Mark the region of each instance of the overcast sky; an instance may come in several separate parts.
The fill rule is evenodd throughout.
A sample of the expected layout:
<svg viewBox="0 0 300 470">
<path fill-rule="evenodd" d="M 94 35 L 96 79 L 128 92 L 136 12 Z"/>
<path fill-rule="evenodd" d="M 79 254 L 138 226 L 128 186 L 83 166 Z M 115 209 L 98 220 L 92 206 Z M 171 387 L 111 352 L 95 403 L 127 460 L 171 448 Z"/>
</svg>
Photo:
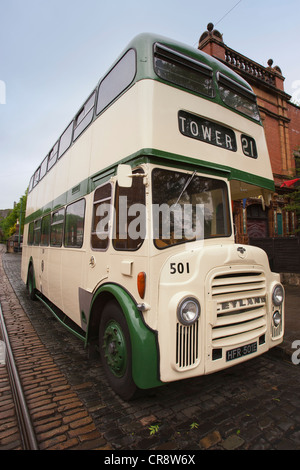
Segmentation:
<svg viewBox="0 0 300 470">
<path fill-rule="evenodd" d="M 151 32 L 163 35 L 197 47 L 199 38 L 211 21 L 222 34 L 225 44 L 266 67 L 270 57 L 280 67 L 285 78 L 285 92 L 300 98 L 300 61 L 299 44 L 300 0 L 215 0 L 211 1 L 197 0 L 126 0 L 0 0 L 0 204 L 0 209 L 10 208 L 24 194 L 33 173 L 104 73 L 133 37 L 142 32 Z"/>
</svg>

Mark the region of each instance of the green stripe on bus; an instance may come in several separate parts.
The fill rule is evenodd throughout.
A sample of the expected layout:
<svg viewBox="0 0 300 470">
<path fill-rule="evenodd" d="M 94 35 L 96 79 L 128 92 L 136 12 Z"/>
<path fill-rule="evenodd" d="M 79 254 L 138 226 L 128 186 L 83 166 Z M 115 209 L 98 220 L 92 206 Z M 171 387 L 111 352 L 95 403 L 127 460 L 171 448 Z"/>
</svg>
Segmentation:
<svg viewBox="0 0 300 470">
<path fill-rule="evenodd" d="M 179 168 L 187 170 L 192 168 L 207 174 L 227 178 L 229 181 L 236 180 L 266 189 L 271 191 L 275 191 L 274 181 L 266 178 L 245 172 L 232 167 L 213 163 L 207 161 L 163 151 L 156 149 L 146 148 L 138 151 L 131 155 L 124 158 L 112 165 L 82 181 L 37 211 L 26 217 L 25 224 L 29 223 L 45 215 L 51 211 L 56 210 L 67 205 L 76 200 L 85 196 L 91 192 L 97 187 L 107 181 L 116 174 L 117 164 L 128 163 L 132 166 L 137 166 L 143 163 L 151 163 L 159 165 L 169 165 L 174 168 Z"/>
</svg>

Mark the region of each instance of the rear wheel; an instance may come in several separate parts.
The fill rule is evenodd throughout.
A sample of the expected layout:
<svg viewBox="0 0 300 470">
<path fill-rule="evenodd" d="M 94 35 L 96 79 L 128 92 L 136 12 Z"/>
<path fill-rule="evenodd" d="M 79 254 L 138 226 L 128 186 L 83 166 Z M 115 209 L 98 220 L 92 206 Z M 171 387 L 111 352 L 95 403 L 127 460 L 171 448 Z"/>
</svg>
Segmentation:
<svg viewBox="0 0 300 470">
<path fill-rule="evenodd" d="M 34 272 L 33 267 L 31 264 L 29 270 L 28 274 L 28 278 L 27 285 L 29 296 L 31 300 L 36 300 L 35 290 L 34 283 Z"/>
<path fill-rule="evenodd" d="M 136 390 L 136 386 L 132 377 L 132 353 L 130 336 L 126 320 L 118 303 L 114 301 L 110 301 L 104 306 L 99 328 L 99 346 L 102 363 L 112 389 L 124 399 L 128 400 L 133 397 Z"/>
</svg>

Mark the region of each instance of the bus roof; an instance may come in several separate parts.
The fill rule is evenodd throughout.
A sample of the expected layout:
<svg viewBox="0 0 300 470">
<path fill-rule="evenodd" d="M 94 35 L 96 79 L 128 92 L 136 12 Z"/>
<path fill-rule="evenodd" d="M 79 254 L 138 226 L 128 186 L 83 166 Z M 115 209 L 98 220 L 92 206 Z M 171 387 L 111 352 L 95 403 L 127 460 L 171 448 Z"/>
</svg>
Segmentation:
<svg viewBox="0 0 300 470">
<path fill-rule="evenodd" d="M 109 70 L 118 62 L 125 52 L 132 48 L 136 50 L 138 55 L 138 60 L 144 64 L 144 67 L 138 67 L 139 74 L 137 75 L 136 80 L 144 78 L 152 78 L 157 79 L 157 75 L 153 72 L 153 64 L 148 61 L 149 57 L 153 56 L 153 45 L 156 43 L 161 43 L 168 47 L 177 51 L 212 68 L 214 72 L 219 71 L 231 79 L 237 82 L 242 86 L 253 92 L 252 88 L 247 81 L 224 64 L 218 60 L 206 53 L 189 45 L 177 41 L 164 36 L 145 32 L 134 37 L 112 65 Z M 102 77 L 100 81 L 104 78 Z"/>
</svg>

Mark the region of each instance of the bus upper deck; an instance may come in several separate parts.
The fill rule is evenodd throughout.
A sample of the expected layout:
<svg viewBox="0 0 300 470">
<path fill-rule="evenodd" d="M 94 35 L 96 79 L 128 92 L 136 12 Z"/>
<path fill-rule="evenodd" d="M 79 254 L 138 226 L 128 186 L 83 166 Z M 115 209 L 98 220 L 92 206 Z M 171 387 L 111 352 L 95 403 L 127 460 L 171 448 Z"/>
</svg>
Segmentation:
<svg viewBox="0 0 300 470">
<path fill-rule="evenodd" d="M 79 195 L 93 190 L 98 173 L 114 174 L 117 162 L 130 161 L 138 155 L 154 156 L 164 160 L 179 161 L 196 164 L 210 171 L 224 174 L 230 180 L 233 199 L 262 195 L 267 199 L 274 186 L 270 163 L 263 130 L 260 120 L 256 99 L 249 85 L 239 76 L 215 59 L 200 51 L 168 39 L 144 33 L 133 40 L 99 83 L 32 176 L 29 187 L 27 216 L 35 217 L 37 211 L 47 211 L 71 201 Z"/>
</svg>

